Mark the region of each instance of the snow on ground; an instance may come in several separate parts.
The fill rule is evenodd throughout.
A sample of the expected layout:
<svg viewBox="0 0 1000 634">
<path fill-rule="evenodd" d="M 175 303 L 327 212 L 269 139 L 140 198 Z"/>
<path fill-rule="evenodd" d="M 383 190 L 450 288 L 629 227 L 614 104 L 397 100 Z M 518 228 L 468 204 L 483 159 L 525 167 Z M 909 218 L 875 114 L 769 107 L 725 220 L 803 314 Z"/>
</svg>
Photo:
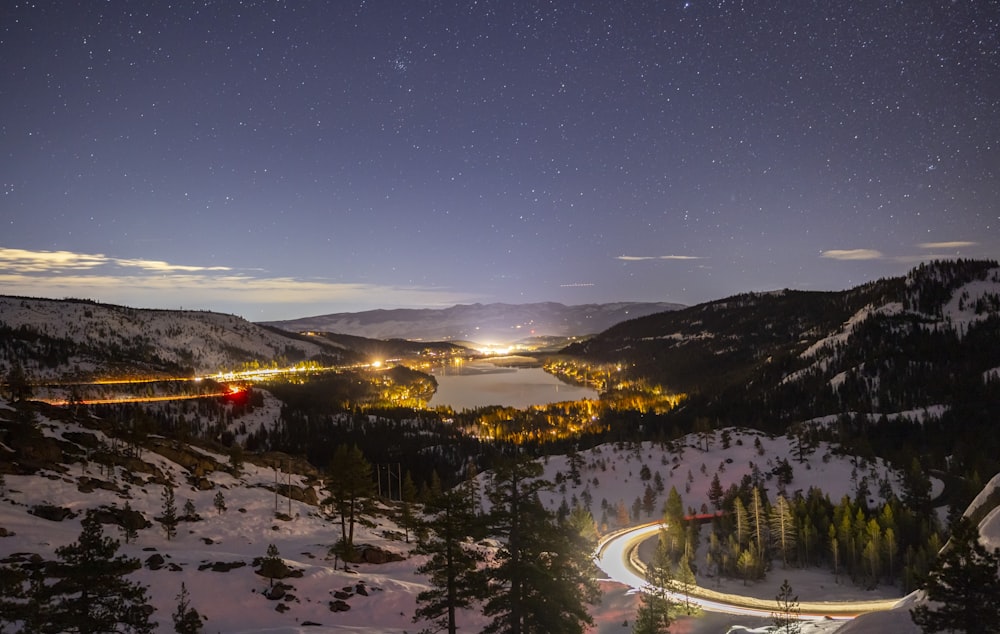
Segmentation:
<svg viewBox="0 0 1000 634">
<path fill-rule="evenodd" d="M 977 314 L 975 310 L 975 303 L 980 300 L 987 300 L 988 306 L 990 297 L 1000 296 L 1000 269 L 991 269 L 984 280 L 974 280 L 955 290 L 949 302 L 942 308 L 943 318 L 961 333 L 965 331 L 971 323 L 986 319 L 992 314 L 988 311 Z"/>
<path fill-rule="evenodd" d="M 72 465 L 67 473 L 48 472 L 42 476 L 6 476 L 7 491 L 0 501 L 0 526 L 15 534 L 0 539 L 0 559 L 15 553 L 38 553 L 52 559 L 55 548 L 78 539 L 83 510 L 103 505 L 124 506 L 126 501 L 153 523 L 134 544 L 122 545 L 122 553 L 145 560 L 156 551 L 179 569 L 139 570 L 133 577 L 149 586 L 161 632 L 172 630 L 170 619 L 182 581 L 190 592 L 192 606 L 207 617 L 206 632 L 333 633 L 363 632 L 394 634 L 417 631 L 427 624 L 412 622 L 417 593 L 426 588 L 426 580 L 414 570 L 424 559 L 411 555 L 398 527 L 383 518 L 374 529 L 358 528 L 356 543 L 374 545 L 405 555 L 404 562 L 359 565 L 346 572 L 335 568 L 326 551 L 340 536 L 338 524 L 318 515 L 316 508 L 292 500 L 289 520 L 275 519 L 275 494 L 263 487 L 273 484 L 274 471 L 247 463 L 240 479 L 220 470 L 210 475 L 215 490 L 198 491 L 186 483 L 187 470 L 161 456 L 146 451 L 143 457 L 172 477 L 179 511 L 190 498 L 203 520 L 181 523 L 175 540 L 168 541 L 154 517 L 162 513 L 162 486 L 147 481 L 129 485 L 117 474 L 122 493 L 101 489 L 82 494 L 76 485 L 79 476 L 103 479 L 96 466 Z M 708 503 L 708 486 L 717 472 L 724 489 L 752 471 L 751 462 L 766 474 L 780 458 L 789 458 L 794 473 L 789 493 L 819 485 L 835 502 L 843 495 L 853 495 L 859 479 L 869 477 L 872 502 L 879 502 L 880 481 L 898 488 L 898 478 L 881 463 L 853 464 L 850 457 L 836 455 L 826 443 L 819 443 L 803 465 L 791 458 L 792 442 L 784 437 L 773 438 L 748 430 L 730 429 L 731 447 L 723 450 L 720 430 L 708 437 L 691 435 L 671 447 L 650 443 L 599 446 L 582 452 L 581 486 L 566 482 L 566 492 L 555 491 L 547 501 L 553 508 L 589 490 L 596 519 L 602 516 L 601 501 L 631 505 L 648 484 L 640 476 L 643 464 L 664 480 L 664 492 L 657 497 L 653 519 L 658 517 L 670 486 L 676 486 L 686 505 L 697 509 Z M 737 581 L 728 590 L 773 598 L 786 575 L 800 599 L 870 596 L 852 586 L 835 584 L 831 577 L 817 571 L 775 570 L 767 582 L 745 588 Z M 624 634 L 629 631 L 639 599 L 630 589 L 613 583 L 602 583 L 604 601 L 592 610 L 596 621 L 592 634 Z M 252 572 L 252 559 L 263 556 L 272 542 L 289 565 L 304 572 L 302 578 L 288 579 L 296 599 L 283 601 L 290 609 L 284 614 L 276 611 L 277 603 L 262 596 L 268 581 Z M 762 627 L 768 620 L 715 614 L 681 620 L 671 631 L 704 634 L 725 633 L 731 626 Z M 68 507 L 81 515 L 56 523 L 26 513 L 29 506 L 42 503 Z M 354 587 L 363 581 L 370 595 L 349 598 L 350 611 L 334 613 L 328 609 L 334 591 Z M 567 456 L 552 456 L 544 461 L 546 478 L 569 474 Z M 485 621 L 476 611 L 464 611 L 460 620 L 465 631 L 478 631 Z M 225 573 L 198 569 L 214 562 L 247 564 Z M 819 623 L 802 630 L 809 634 L 835 631 L 838 623 Z M 228 510 L 220 515 L 211 503 L 217 491 L 223 492 Z M 764 481 L 772 500 L 778 489 L 774 477 Z M 278 511 L 289 513 L 288 498 L 278 497 Z M 53 433 L 62 432 L 61 423 L 42 421 Z M 118 528 L 108 525 L 105 534 L 121 540 Z M 292 475 L 292 485 L 307 485 L 300 476 Z M 216 460 L 225 464 L 229 458 L 218 454 Z"/>
<path fill-rule="evenodd" d="M 867 306 L 853 315 L 844 323 L 839 331 L 817 341 L 801 352 L 800 358 L 811 358 L 826 347 L 833 347 L 837 344 L 846 342 L 857 325 L 869 317 L 876 314 L 887 315 L 894 315 L 903 311 L 902 303 L 892 302 L 880 307 Z"/>
<path fill-rule="evenodd" d="M 883 460 L 867 461 L 836 453 L 835 448 L 826 442 L 818 442 L 800 464 L 794 456 L 794 440 L 785 436 L 773 437 L 754 430 L 729 428 L 730 444 L 728 449 L 723 446 L 723 429 L 704 436 L 689 435 L 674 443 L 665 445 L 651 442 L 627 445 L 606 444 L 581 452 L 580 486 L 568 479 L 570 468 L 568 456 L 553 456 L 543 460 L 545 467 L 544 477 L 552 481 L 565 479 L 546 500 L 555 509 L 565 500 L 570 508 L 575 500 L 582 500 L 586 492 L 592 499 L 591 512 L 600 525 L 604 513 L 602 500 L 613 507 L 622 501 L 630 510 L 635 498 L 642 498 L 647 485 L 653 485 L 658 472 L 665 488 L 658 496 L 651 515 L 643 514 L 639 521 L 651 521 L 659 518 L 670 487 L 676 487 L 686 507 L 701 512 L 702 505 L 712 511 L 708 493 L 713 476 L 717 474 L 724 490 L 758 468 L 763 479 L 763 490 L 773 502 L 779 491 L 778 478 L 771 473 L 783 459 L 792 467 L 792 481 L 786 488 L 786 497 L 791 498 L 798 490 L 805 494 L 813 487 L 820 489 L 836 504 L 845 494 L 853 499 L 863 479 L 868 485 L 870 505 L 885 501 L 879 491 L 886 483 L 897 495 L 901 493 L 899 476 Z M 641 478 L 643 466 L 648 468 L 651 477 L 645 481 Z M 608 518 L 613 523 L 613 509 Z"/>
<path fill-rule="evenodd" d="M 202 311 L 172 311 L 132 308 L 81 301 L 66 301 L 0 296 L 0 321 L 11 328 L 28 327 L 51 337 L 69 339 L 82 344 L 103 347 L 118 345 L 126 349 L 148 345 L 150 340 L 155 340 L 157 353 L 166 361 L 193 368 L 200 374 L 231 369 L 241 361 L 252 358 L 262 359 L 277 358 L 294 349 L 309 358 L 324 351 L 316 344 L 282 336 L 236 316 Z M 33 367 L 26 368 L 34 377 L 57 377 L 69 367 L 81 373 L 97 369 L 89 360 L 75 357 L 59 368 Z"/>
</svg>

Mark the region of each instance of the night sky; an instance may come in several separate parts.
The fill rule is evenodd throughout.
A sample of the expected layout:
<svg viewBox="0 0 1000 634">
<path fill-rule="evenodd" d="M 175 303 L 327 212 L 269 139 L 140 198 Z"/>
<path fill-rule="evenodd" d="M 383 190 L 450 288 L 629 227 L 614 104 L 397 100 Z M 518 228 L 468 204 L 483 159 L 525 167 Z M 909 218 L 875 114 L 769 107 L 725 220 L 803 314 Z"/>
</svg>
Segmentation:
<svg viewBox="0 0 1000 634">
<path fill-rule="evenodd" d="M 933 258 L 998 257 L 1000 248 L 1000 4 L 992 0 L 767 1 L 545 2 L 486 1 L 176 2 L 71 1 L 5 2 L 0 5 L 0 294 L 83 298 L 135 306 L 218 310 L 260 321 L 375 308 L 448 306 L 455 303 L 665 301 L 692 304 L 742 292 L 781 289 L 838 290 L 903 272 Z"/>
</svg>

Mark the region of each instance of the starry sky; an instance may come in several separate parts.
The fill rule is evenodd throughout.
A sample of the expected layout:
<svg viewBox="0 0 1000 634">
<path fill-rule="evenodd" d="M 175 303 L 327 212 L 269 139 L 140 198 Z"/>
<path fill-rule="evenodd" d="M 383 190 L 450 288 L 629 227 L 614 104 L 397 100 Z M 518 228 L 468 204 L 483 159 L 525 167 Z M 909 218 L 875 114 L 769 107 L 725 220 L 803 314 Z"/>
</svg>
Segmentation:
<svg viewBox="0 0 1000 634">
<path fill-rule="evenodd" d="M 480 1 L 386 0 L 317 2 L 5 0 L 0 9 L 0 294 L 83 298 L 134 306 L 218 310 L 261 321 L 376 308 L 448 306 L 457 303 L 665 301 L 692 304 L 743 292 L 781 289 L 838 290 L 905 271 L 932 258 L 1000 256 L 1000 4 L 992 0 L 831 2 L 827 0 Z"/>
</svg>

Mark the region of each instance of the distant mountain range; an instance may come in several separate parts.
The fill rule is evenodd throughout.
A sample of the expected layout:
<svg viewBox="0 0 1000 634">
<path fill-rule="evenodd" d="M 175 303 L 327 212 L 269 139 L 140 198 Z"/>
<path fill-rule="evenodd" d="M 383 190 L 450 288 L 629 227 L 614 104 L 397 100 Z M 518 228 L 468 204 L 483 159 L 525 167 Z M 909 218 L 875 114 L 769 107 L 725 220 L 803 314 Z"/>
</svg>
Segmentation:
<svg viewBox="0 0 1000 634">
<path fill-rule="evenodd" d="M 603 304 L 567 305 L 551 302 L 516 304 L 501 303 L 458 305 L 441 309 L 409 309 L 375 310 L 351 313 L 338 313 L 284 321 L 266 322 L 267 325 L 295 332 L 331 332 L 375 339 L 401 338 L 416 341 L 469 341 L 485 343 L 511 343 L 536 337 L 569 337 L 595 334 L 624 321 L 657 313 L 682 309 L 683 305 L 668 303 L 623 302 Z"/>
<path fill-rule="evenodd" d="M 293 363 L 306 360 L 340 363 L 368 360 L 376 350 L 381 357 L 412 356 L 439 341 L 509 342 L 534 337 L 568 337 L 593 334 L 629 318 L 679 308 L 674 304 L 636 303 L 572 306 L 550 303 L 517 305 L 503 304 L 460 306 L 438 310 L 385 310 L 332 315 L 268 324 L 255 324 L 236 316 L 210 312 L 139 309 L 76 299 L 57 300 L 37 298 L 0 296 L 0 373 L 16 362 L 38 379 L 110 374 L 201 374 L 235 369 L 246 363 Z M 302 336 L 307 331 L 334 333 L 323 336 Z"/>
</svg>

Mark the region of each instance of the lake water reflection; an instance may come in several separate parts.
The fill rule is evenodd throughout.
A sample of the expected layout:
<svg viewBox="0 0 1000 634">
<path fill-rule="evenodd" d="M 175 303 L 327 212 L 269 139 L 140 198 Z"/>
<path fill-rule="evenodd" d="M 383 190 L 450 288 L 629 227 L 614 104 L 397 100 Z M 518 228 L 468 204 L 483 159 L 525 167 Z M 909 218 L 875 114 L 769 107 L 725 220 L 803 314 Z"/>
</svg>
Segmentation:
<svg viewBox="0 0 1000 634">
<path fill-rule="evenodd" d="M 592 389 L 565 383 L 538 367 L 502 367 L 486 362 L 469 362 L 457 367 L 451 366 L 436 369 L 431 371 L 438 383 L 438 388 L 428 406 L 446 405 L 458 410 L 494 405 L 499 405 L 519 408 L 556 402 L 598 398 L 598 393 Z"/>
</svg>

